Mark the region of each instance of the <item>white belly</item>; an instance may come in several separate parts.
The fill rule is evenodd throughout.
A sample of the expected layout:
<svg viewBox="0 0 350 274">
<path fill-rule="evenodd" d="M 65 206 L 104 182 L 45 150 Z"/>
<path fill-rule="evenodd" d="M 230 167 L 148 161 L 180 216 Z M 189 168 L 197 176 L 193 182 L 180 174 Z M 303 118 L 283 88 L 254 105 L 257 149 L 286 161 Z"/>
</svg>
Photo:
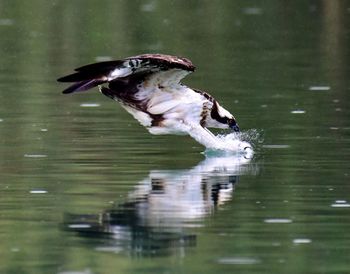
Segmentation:
<svg viewBox="0 0 350 274">
<path fill-rule="evenodd" d="M 122 103 L 123 107 L 137 120 L 151 132 L 149 133 L 158 135 L 163 134 L 178 134 L 183 135 L 187 134 L 190 129 L 188 125 L 190 124 L 199 125 L 201 118 L 201 114 L 203 110 L 203 105 L 206 100 L 199 94 L 185 86 L 178 85 L 165 89 L 155 89 L 151 90 L 145 89 L 140 91 L 139 97 L 147 102 L 145 112 L 136 109 Z M 152 127 L 152 123 L 154 116 L 161 116 L 162 118 L 160 124 Z"/>
</svg>

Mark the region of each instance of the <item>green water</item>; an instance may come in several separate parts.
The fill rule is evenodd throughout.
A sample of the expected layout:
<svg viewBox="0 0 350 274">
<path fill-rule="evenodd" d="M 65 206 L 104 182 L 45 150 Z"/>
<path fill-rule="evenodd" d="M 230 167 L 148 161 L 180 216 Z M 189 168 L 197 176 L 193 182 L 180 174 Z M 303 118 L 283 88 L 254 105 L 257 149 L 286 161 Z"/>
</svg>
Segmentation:
<svg viewBox="0 0 350 274">
<path fill-rule="evenodd" d="M 349 173 L 350 147 L 349 72 L 350 4 L 345 1 L 134 1 L 34 1 L 0 0 L 0 273 L 237 273 L 349 273 L 350 269 L 350 194 Z M 188 85 L 208 91 L 236 116 L 241 128 L 256 144 L 256 156 L 250 161 L 241 157 L 203 154 L 204 148 L 187 136 L 152 136 L 116 103 L 96 92 L 67 96 L 60 94 L 63 87 L 54 80 L 76 67 L 99 60 L 126 57 L 147 52 L 158 52 L 189 57 L 199 69 L 183 81 Z"/>
</svg>

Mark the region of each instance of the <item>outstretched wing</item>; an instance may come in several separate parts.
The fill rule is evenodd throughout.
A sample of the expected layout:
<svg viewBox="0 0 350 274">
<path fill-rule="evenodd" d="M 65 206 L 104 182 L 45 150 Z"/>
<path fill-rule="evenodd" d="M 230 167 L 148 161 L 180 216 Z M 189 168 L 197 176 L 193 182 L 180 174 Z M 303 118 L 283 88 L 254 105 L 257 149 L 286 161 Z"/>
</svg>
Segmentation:
<svg viewBox="0 0 350 274">
<path fill-rule="evenodd" d="M 112 82 L 119 79 L 125 79 L 129 76 L 140 75 L 147 75 L 149 79 L 159 74 L 163 83 L 168 83 L 180 80 L 195 69 L 195 68 L 191 61 L 185 58 L 168 55 L 158 54 L 145 54 L 127 58 L 122 60 L 108 61 L 91 64 L 77 68 L 75 73 L 56 79 L 60 82 L 72 82 L 73 84 L 63 91 L 63 93 L 69 93 L 87 90 L 104 83 L 108 82 Z"/>
</svg>

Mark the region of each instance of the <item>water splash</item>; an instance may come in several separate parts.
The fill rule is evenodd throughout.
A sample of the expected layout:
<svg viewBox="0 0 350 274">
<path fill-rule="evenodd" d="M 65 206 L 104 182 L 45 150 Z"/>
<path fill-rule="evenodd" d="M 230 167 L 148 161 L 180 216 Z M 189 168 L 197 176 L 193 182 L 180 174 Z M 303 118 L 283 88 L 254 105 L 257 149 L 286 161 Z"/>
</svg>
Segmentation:
<svg viewBox="0 0 350 274">
<path fill-rule="evenodd" d="M 206 154 L 218 153 L 217 151 L 232 153 L 244 154 L 245 156 L 250 158 L 254 155 L 254 151 L 255 151 L 260 147 L 263 142 L 263 138 L 262 131 L 255 129 L 251 129 L 244 132 L 237 133 L 219 134 L 215 136 L 217 139 L 218 144 L 216 148 L 207 148 Z"/>
<path fill-rule="evenodd" d="M 239 138 L 243 141 L 245 141 L 249 143 L 256 149 L 261 146 L 261 145 L 264 141 L 264 139 L 263 130 L 253 129 L 249 129 L 249 130 L 242 132 L 239 134 Z"/>
</svg>

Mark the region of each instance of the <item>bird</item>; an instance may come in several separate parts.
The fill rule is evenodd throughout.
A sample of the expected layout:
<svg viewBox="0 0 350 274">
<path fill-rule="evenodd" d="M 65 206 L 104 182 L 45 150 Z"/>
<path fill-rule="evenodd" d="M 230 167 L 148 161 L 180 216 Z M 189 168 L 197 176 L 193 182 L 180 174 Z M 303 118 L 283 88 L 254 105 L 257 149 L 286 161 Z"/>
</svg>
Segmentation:
<svg viewBox="0 0 350 274">
<path fill-rule="evenodd" d="M 63 90 L 63 94 L 67 94 L 86 91 L 98 86 L 100 92 L 106 96 L 116 101 L 152 134 L 158 135 L 165 134 L 188 135 L 207 148 L 224 149 L 217 138 L 208 128 L 230 129 L 236 133 L 240 131 L 238 124 L 234 116 L 219 104 L 217 100 L 207 92 L 184 85 L 180 82 L 185 76 L 195 71 L 195 67 L 189 59 L 172 55 L 158 54 L 143 54 L 122 59 L 93 63 L 75 69 L 75 72 L 57 79 L 58 82 L 67 82 L 72 84 Z"/>
</svg>

